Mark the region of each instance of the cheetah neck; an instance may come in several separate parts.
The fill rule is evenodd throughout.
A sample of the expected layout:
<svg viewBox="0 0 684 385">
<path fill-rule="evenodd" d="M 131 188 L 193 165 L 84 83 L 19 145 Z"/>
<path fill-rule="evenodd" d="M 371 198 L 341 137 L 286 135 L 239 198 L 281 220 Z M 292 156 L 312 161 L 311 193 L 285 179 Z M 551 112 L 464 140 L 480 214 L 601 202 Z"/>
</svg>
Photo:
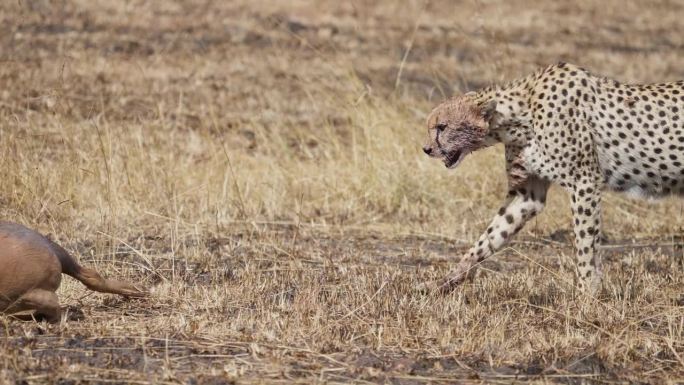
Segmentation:
<svg viewBox="0 0 684 385">
<path fill-rule="evenodd" d="M 485 144 L 490 145 L 500 143 L 524 146 L 532 139 L 533 135 L 531 109 L 529 105 L 529 98 L 524 95 L 529 95 L 531 91 L 533 76 L 519 79 L 504 85 L 486 88 L 476 93 L 473 98 L 478 105 L 484 105 L 493 100 L 496 101 L 496 113 L 490 122 L 489 131 L 485 139 Z"/>
</svg>

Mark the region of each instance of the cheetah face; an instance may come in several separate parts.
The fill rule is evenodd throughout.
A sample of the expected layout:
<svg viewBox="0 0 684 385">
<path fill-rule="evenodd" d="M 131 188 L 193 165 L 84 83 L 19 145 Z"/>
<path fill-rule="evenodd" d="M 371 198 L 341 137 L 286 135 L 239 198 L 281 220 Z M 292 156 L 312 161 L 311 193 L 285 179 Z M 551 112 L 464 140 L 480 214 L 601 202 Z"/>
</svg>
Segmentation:
<svg viewBox="0 0 684 385">
<path fill-rule="evenodd" d="M 436 107 L 430 114 L 427 120 L 428 136 L 426 143 L 423 147 L 423 151 L 429 156 L 441 159 L 447 168 L 455 168 L 468 154 L 481 148 L 485 147 L 485 139 L 489 129 L 486 110 L 496 106 L 481 107 L 471 101 L 466 97 L 459 97 L 448 100 Z"/>
<path fill-rule="evenodd" d="M 432 157 L 438 157 L 442 159 L 447 168 L 454 168 L 472 151 L 468 145 L 466 135 L 463 134 L 468 132 L 467 126 L 457 127 L 450 126 L 448 122 L 438 122 L 429 131 L 429 136 L 432 142 L 430 146 L 425 146 L 423 150 L 428 155 Z M 437 151 L 434 151 L 435 147 Z"/>
</svg>

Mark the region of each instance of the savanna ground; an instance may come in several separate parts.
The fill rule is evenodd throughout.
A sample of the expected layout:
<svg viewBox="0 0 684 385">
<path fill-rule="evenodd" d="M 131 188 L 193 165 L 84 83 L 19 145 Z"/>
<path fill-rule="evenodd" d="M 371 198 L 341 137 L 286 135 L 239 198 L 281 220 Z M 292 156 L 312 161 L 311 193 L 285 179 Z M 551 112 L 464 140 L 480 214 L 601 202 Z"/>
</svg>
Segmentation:
<svg viewBox="0 0 684 385">
<path fill-rule="evenodd" d="M 569 208 L 565 192 L 554 187 L 546 211 L 530 224 L 510 246 L 484 264 L 477 279 L 449 295 L 424 295 L 412 289 L 418 282 L 443 277 L 487 224 L 506 194 L 501 146 L 471 156 L 454 172 L 420 154 L 426 112 L 446 96 L 520 76 L 562 59 L 630 83 L 684 79 L 683 3 L 676 1 L 403 1 L 153 1 L 19 0 L 0 3 L 0 210 L 2 219 L 18 221 L 50 235 L 84 262 L 110 275 L 131 280 L 151 288 L 152 298 L 132 301 L 91 293 L 67 277 L 58 293 L 69 312 L 62 324 L 24 323 L 0 317 L 0 383 L 361 383 L 684 383 L 684 200 L 641 202 L 610 194 L 605 200 L 605 288 L 597 300 L 575 291 Z"/>
</svg>

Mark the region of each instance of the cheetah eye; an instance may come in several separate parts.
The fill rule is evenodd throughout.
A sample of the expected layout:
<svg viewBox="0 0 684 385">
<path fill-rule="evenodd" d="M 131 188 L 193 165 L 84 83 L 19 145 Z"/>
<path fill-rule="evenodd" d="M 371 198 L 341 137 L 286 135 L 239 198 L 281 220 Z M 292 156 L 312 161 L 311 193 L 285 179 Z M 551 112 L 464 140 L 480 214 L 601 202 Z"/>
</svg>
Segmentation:
<svg viewBox="0 0 684 385">
<path fill-rule="evenodd" d="M 435 125 L 436 130 L 440 132 L 444 131 L 447 126 L 447 124 L 445 123 L 439 123 Z"/>
</svg>

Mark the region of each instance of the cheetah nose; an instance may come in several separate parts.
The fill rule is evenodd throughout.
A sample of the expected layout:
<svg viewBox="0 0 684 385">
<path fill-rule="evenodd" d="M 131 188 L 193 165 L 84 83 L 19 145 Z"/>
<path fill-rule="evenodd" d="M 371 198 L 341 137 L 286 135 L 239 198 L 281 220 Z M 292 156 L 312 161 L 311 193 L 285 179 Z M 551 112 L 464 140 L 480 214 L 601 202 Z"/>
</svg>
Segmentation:
<svg viewBox="0 0 684 385">
<path fill-rule="evenodd" d="M 425 154 L 430 155 L 432 152 L 432 148 L 430 147 L 423 147 L 423 150 Z"/>
</svg>

